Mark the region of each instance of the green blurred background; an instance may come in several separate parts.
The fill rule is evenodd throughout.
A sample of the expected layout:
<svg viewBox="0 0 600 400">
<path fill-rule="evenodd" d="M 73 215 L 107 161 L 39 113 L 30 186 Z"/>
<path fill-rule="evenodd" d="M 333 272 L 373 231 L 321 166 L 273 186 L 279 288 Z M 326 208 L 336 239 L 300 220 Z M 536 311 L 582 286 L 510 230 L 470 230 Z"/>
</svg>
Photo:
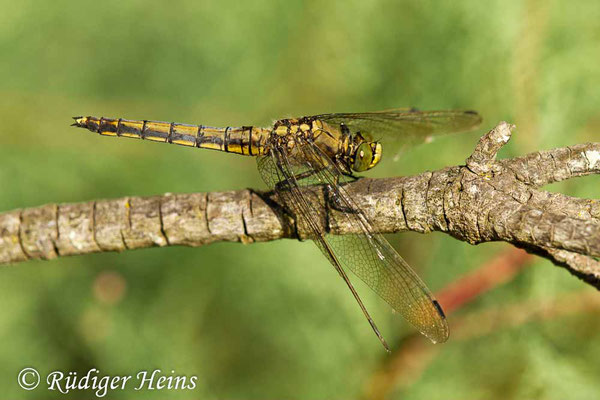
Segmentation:
<svg viewBox="0 0 600 400">
<path fill-rule="evenodd" d="M 467 108 L 479 110 L 486 120 L 480 131 L 442 139 L 405 154 L 401 161 L 376 168 L 369 177 L 410 174 L 464 162 L 481 134 L 502 119 L 518 124 L 513 140 L 501 153 L 501 157 L 600 139 L 600 3 L 596 1 L 397 1 L 169 1 L 0 1 L 0 210 L 133 195 L 263 188 L 253 159 L 212 152 L 90 135 L 68 127 L 74 114 L 151 119 L 215 125 L 267 125 L 277 118 L 329 112 L 364 111 L 413 105 L 422 109 Z M 365 397 L 376 375 L 389 360 L 341 280 L 313 244 L 284 240 L 250 245 L 226 243 L 199 248 L 161 248 L 30 262 L 0 269 L 0 393 L 11 398 L 93 398 L 93 392 L 76 392 L 63 396 L 40 387 L 28 393 L 17 386 L 16 375 L 24 366 L 34 366 L 43 374 L 56 370 L 84 372 L 93 367 L 109 375 L 125 375 L 157 368 L 199 378 L 194 391 L 114 391 L 106 398 L 257 399 L 344 399 Z M 422 371 L 403 384 L 391 383 L 390 399 L 596 399 L 600 390 L 600 313 L 592 310 L 495 326 L 491 331 L 451 339 L 430 357 Z M 561 269 L 538 259 L 514 280 L 491 291 L 449 318 L 450 329 L 456 319 L 496 309 L 498 315 L 538 304 L 585 301 L 594 291 Z M 391 236 L 393 243 L 435 292 L 511 248 L 503 243 L 471 246 L 441 234 L 407 234 Z M 362 296 L 393 348 L 400 349 L 411 329 L 368 289 L 360 285 Z M 584 197 L 600 197 L 596 176 L 552 185 L 551 190 Z"/>
</svg>

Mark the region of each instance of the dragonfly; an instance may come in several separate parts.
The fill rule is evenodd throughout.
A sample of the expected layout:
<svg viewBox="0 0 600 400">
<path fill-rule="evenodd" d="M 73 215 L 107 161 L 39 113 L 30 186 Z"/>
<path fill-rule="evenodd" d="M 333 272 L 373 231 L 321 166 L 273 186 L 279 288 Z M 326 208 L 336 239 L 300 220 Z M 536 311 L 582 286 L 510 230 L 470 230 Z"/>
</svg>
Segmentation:
<svg viewBox="0 0 600 400">
<path fill-rule="evenodd" d="M 482 122 L 478 112 L 466 110 L 420 111 L 413 109 L 393 109 L 383 111 L 356 113 L 335 113 L 276 120 L 270 127 L 243 126 L 222 128 L 207 126 L 144 120 L 134 120 L 87 116 L 74 118 L 74 125 L 105 136 L 128 137 L 257 157 L 258 169 L 263 180 L 275 194 L 283 207 L 295 220 L 297 230 L 306 232 L 345 282 L 377 337 L 388 352 L 390 348 L 361 299 L 347 272 L 351 272 L 365 283 L 409 323 L 434 343 L 445 342 L 449 336 L 449 328 L 442 308 L 426 285 L 384 237 L 376 232 L 361 206 L 347 192 L 345 184 L 358 178 L 355 174 L 369 170 L 379 164 L 384 154 L 393 156 L 397 150 L 429 141 L 436 136 L 475 129 Z M 332 235 L 321 221 L 325 220 L 326 206 L 310 187 L 325 187 L 328 200 L 347 225 L 353 226 L 358 234 Z"/>
</svg>

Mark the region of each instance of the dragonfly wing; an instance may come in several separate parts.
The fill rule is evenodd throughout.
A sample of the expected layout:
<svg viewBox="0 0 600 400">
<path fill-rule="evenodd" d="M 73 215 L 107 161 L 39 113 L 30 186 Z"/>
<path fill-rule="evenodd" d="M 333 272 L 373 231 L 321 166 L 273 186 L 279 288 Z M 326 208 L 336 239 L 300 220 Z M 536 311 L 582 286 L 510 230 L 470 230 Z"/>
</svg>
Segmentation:
<svg viewBox="0 0 600 400">
<path fill-rule="evenodd" d="M 470 131 L 478 127 L 482 120 L 479 114 L 474 111 L 456 110 L 430 111 L 425 112 L 403 109 L 396 109 L 376 112 L 356 113 L 339 113 L 318 115 L 314 117 L 334 125 L 344 124 L 353 132 L 360 132 L 366 137 L 376 141 L 382 141 L 385 153 L 394 155 L 399 151 L 409 146 L 414 146 L 431 141 L 434 137 L 446 134 Z"/>
<path fill-rule="evenodd" d="M 294 214 L 299 230 L 310 233 L 312 239 L 344 280 L 354 296 L 366 318 L 385 349 L 389 352 L 389 347 L 367 310 L 347 275 L 340 262 L 337 254 L 323 230 L 323 223 L 318 221 L 325 216 L 323 210 L 319 205 L 321 202 L 317 193 L 299 189 L 310 177 L 314 176 L 314 172 L 289 156 L 283 148 L 271 147 L 269 155 L 258 158 L 258 168 L 265 183 L 275 191 L 286 209 Z"/>
<path fill-rule="evenodd" d="M 295 181 L 296 189 L 300 196 L 307 191 L 300 191 L 300 186 L 309 186 L 322 183 L 326 186 L 330 200 L 342 211 L 335 215 L 345 219 L 344 223 L 354 225 L 362 233 L 350 235 L 333 235 L 320 233 L 327 246 L 327 250 L 335 255 L 335 260 L 342 270 L 349 269 L 370 287 L 395 310 L 418 330 L 434 342 L 442 342 L 448 339 L 448 326 L 441 308 L 427 287 L 382 235 L 374 233 L 370 223 L 364 214 L 339 183 L 343 176 L 338 166 L 314 144 L 307 140 L 301 140 L 298 144 L 303 154 L 297 158 L 298 164 L 303 163 L 300 173 L 311 171 L 311 175 L 304 174 L 304 179 Z M 324 218 L 325 208 L 321 206 L 312 213 L 319 218 Z M 296 174 L 292 170 L 286 174 Z"/>
<path fill-rule="evenodd" d="M 381 234 L 374 233 L 370 223 L 365 215 L 342 186 L 338 184 L 342 171 L 313 143 L 301 147 L 307 160 L 323 160 L 322 166 L 313 166 L 317 174 L 317 180 L 325 182 L 330 192 L 329 196 L 344 212 L 338 213 L 345 223 L 360 227 L 362 234 L 331 236 L 332 247 L 339 253 L 343 266 L 349 269 L 369 286 L 395 310 L 418 330 L 434 342 L 443 342 L 447 340 L 449 332 L 446 320 L 439 304 L 425 284 L 398 253 Z"/>
</svg>

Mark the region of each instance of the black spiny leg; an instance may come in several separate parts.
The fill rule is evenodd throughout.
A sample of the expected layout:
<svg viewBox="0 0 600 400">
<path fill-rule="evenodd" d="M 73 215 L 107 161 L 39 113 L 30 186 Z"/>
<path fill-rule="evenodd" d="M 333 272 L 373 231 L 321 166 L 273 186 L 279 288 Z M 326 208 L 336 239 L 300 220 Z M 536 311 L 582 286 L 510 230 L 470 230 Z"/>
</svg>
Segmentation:
<svg viewBox="0 0 600 400">
<path fill-rule="evenodd" d="M 342 212 L 353 214 L 359 213 L 359 210 L 356 210 L 343 202 L 337 194 L 338 190 L 333 189 L 330 184 L 325 185 L 326 190 L 325 194 L 325 198 L 331 209 Z"/>
<path fill-rule="evenodd" d="M 348 177 L 350 180 L 350 182 L 355 182 L 359 180 L 365 178 L 362 176 L 355 175 L 351 172 L 349 173 L 344 173 L 344 176 Z"/>
</svg>

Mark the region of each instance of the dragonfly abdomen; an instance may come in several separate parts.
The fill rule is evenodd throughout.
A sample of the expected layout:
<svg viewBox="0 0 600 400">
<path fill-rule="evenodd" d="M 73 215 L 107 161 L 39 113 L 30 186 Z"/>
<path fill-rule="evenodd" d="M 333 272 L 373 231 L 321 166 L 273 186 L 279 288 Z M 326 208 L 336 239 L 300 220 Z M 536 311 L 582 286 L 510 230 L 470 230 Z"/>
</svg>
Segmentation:
<svg viewBox="0 0 600 400">
<path fill-rule="evenodd" d="M 190 125 L 170 122 L 139 120 L 113 119 L 109 118 L 88 116 L 89 117 L 76 117 L 74 125 L 105 136 L 128 137 L 149 140 L 164 143 L 171 143 L 191 147 L 203 148 L 245 155 L 256 156 L 264 154 L 266 139 L 271 130 L 254 127 L 229 127 L 221 128 L 198 125 Z"/>
</svg>

